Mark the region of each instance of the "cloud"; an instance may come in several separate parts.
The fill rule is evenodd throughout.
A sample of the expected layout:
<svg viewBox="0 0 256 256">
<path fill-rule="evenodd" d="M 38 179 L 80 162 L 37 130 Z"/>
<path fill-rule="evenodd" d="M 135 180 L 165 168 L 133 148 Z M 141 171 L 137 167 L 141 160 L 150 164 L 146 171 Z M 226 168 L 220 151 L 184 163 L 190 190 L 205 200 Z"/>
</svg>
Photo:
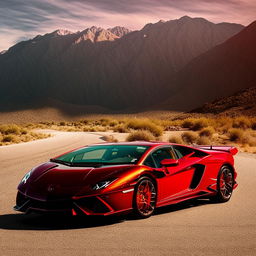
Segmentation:
<svg viewBox="0 0 256 256">
<path fill-rule="evenodd" d="M 246 0 L 149 0 L 52 0 L 9 0 L 7 1 L 0 1 L 0 51 L 7 48 L 22 38 L 32 37 L 38 34 L 43 34 L 61 28 L 74 31 L 81 30 L 93 25 L 105 27 L 109 27 L 117 25 L 125 26 L 132 29 L 139 29 L 149 22 L 156 22 L 161 19 L 167 20 L 174 19 L 187 15 L 194 17 L 203 17 L 209 20 L 217 23 L 222 21 L 241 23 L 247 25 L 255 19 L 256 1 Z"/>
</svg>

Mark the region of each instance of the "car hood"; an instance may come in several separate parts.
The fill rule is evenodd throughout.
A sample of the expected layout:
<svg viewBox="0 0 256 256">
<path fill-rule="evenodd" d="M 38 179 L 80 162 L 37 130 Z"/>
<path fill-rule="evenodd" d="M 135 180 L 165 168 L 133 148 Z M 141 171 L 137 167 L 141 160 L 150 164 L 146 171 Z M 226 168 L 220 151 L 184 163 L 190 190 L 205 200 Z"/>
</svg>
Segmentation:
<svg viewBox="0 0 256 256">
<path fill-rule="evenodd" d="M 81 193 L 85 194 L 95 194 L 96 192 L 91 188 L 97 183 L 108 179 L 112 179 L 120 177 L 122 173 L 135 166 L 133 165 L 117 165 L 97 167 L 72 167 L 60 164 L 57 164 L 52 162 L 48 162 L 41 165 L 33 169 L 31 175 L 26 182 L 27 183 L 21 182 L 17 189 L 27 196 L 35 199 L 42 200 L 54 200 L 63 198 L 69 198 L 73 196 L 80 195 Z"/>
</svg>

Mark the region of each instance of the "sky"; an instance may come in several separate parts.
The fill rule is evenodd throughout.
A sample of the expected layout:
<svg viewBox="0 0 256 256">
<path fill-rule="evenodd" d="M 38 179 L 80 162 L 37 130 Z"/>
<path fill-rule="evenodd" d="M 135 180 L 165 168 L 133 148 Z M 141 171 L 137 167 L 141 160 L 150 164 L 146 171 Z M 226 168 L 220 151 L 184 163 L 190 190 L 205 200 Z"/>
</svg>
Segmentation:
<svg viewBox="0 0 256 256">
<path fill-rule="evenodd" d="M 202 17 L 215 23 L 226 22 L 239 23 L 245 25 L 249 25 L 252 21 L 256 20 L 256 0 L 0 0 L 0 51 L 5 50 L 19 41 L 30 39 L 39 34 L 44 34 L 59 29 L 66 29 L 75 32 L 94 25 L 106 28 L 112 27 L 117 25 L 124 26 L 133 30 L 141 29 L 146 23 L 153 23 L 162 20 L 168 20 L 177 19 L 183 16 L 187 15 L 191 17 Z"/>
</svg>

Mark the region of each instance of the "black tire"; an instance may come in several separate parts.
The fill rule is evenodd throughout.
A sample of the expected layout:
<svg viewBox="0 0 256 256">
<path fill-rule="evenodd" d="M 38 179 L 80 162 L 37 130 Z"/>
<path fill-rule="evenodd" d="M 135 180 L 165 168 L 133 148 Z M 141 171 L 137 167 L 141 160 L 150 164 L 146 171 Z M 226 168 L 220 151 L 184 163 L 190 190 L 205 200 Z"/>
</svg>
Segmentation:
<svg viewBox="0 0 256 256">
<path fill-rule="evenodd" d="M 215 196 L 210 198 L 213 202 L 220 203 L 226 202 L 229 201 L 232 195 L 234 183 L 234 175 L 232 170 L 229 166 L 223 165 L 218 174 L 217 181 L 217 193 Z"/>
<path fill-rule="evenodd" d="M 138 182 L 135 187 L 133 199 L 133 207 L 134 213 L 137 218 L 147 218 L 151 216 L 154 212 L 156 207 L 156 201 L 157 195 L 155 183 L 154 184 L 153 180 L 147 177 L 142 177 Z"/>
</svg>

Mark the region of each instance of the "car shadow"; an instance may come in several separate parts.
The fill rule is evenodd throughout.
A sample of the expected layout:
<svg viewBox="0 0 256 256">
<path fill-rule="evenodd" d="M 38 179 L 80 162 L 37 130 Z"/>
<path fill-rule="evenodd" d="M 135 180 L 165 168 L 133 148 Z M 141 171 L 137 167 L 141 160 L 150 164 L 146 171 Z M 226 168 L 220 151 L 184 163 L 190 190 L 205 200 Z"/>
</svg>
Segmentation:
<svg viewBox="0 0 256 256">
<path fill-rule="evenodd" d="M 92 228 L 117 224 L 126 221 L 130 221 L 138 219 L 134 215 L 130 214 L 124 215 L 102 216 L 76 216 L 49 214 L 42 215 L 33 213 L 31 214 L 15 213 L 17 214 L 8 214 L 0 215 L 0 229 L 15 230 L 58 230 L 73 229 Z M 196 199 L 198 200 L 192 200 L 173 205 L 163 207 L 156 209 L 155 215 L 160 215 L 183 210 L 193 207 L 196 207 L 212 203 L 208 200 Z"/>
</svg>

